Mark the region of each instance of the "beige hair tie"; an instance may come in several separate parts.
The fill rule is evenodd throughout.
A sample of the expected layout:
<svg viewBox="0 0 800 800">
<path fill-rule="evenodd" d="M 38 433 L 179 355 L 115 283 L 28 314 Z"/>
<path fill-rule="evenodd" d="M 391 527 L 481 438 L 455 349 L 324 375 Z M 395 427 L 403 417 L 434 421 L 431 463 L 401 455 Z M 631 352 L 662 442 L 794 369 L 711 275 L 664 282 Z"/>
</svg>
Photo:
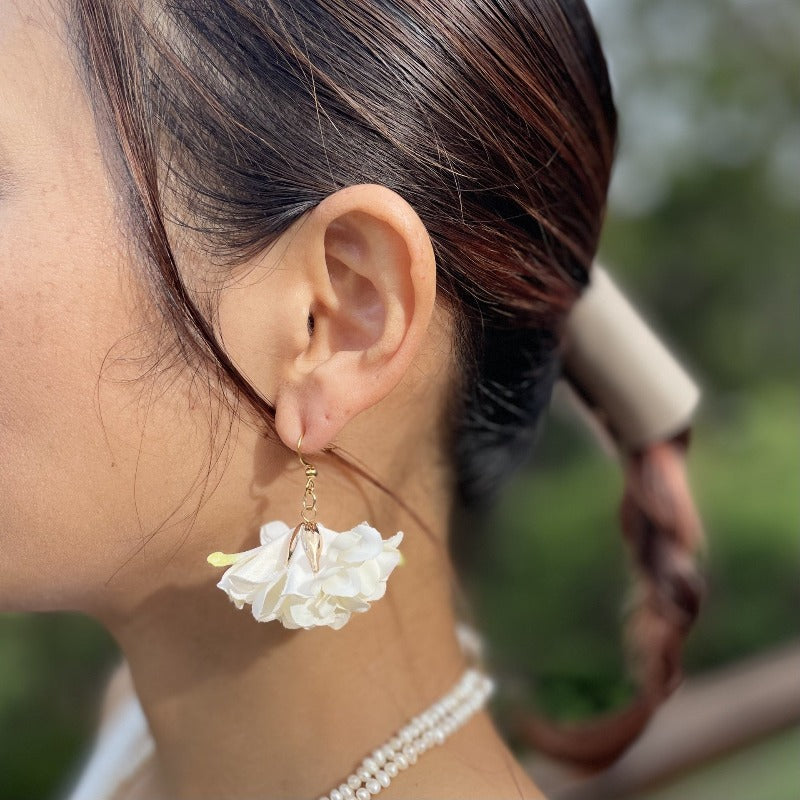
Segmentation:
<svg viewBox="0 0 800 800">
<path fill-rule="evenodd" d="M 555 391 L 567 394 L 605 445 L 633 451 L 656 441 L 670 438 L 686 429 L 690 424 L 701 395 L 699 387 L 665 345 L 644 321 L 601 265 L 594 264 L 590 273 L 590 283 L 572 309 L 567 319 L 564 332 L 565 350 L 563 362 L 564 372 L 569 381 L 559 381 Z"/>
</svg>

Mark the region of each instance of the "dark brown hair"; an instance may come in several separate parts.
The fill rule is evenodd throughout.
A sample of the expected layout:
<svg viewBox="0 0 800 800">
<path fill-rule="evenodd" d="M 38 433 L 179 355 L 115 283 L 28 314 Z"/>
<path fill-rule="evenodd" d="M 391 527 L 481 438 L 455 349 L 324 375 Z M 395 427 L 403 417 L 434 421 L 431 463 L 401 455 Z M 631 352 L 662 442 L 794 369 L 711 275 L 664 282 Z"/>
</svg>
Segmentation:
<svg viewBox="0 0 800 800">
<path fill-rule="evenodd" d="M 454 389 L 449 441 L 461 501 L 476 506 L 491 500 L 507 475 L 527 457 L 561 369 L 561 325 L 587 282 L 602 222 L 616 139 L 616 118 L 605 61 L 588 13 L 581 0 L 476 0 L 442 5 L 431 0 L 71 0 L 70 27 L 101 130 L 108 131 L 123 173 L 128 218 L 147 265 L 149 285 L 167 331 L 159 361 L 207 371 L 224 396 L 243 402 L 274 435 L 274 407 L 242 377 L 215 336 L 213 295 L 194 292 L 177 261 L 168 225 L 197 241 L 222 275 L 269 247 L 284 230 L 333 191 L 356 183 L 380 183 L 398 192 L 414 207 L 430 234 L 437 262 L 437 297 L 452 313 L 461 380 Z M 334 446 L 329 451 L 362 476 L 381 484 Z"/>
</svg>

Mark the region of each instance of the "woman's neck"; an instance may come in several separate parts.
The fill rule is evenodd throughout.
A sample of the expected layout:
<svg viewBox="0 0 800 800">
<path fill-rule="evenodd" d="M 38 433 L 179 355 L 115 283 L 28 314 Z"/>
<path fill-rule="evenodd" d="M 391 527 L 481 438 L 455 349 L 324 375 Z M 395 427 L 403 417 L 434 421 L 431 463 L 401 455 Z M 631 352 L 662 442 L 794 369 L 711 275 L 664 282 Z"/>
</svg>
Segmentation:
<svg viewBox="0 0 800 800">
<path fill-rule="evenodd" d="M 121 645 L 156 743 L 157 756 L 169 798 L 237 798 L 315 798 L 345 780 L 364 757 L 455 685 L 467 664 L 457 640 L 446 541 L 450 510 L 442 477 L 418 468 L 392 485 L 439 537 L 430 537 L 394 502 L 334 486 L 333 471 L 327 468 L 326 503 L 319 518 L 335 530 L 340 519 L 368 520 L 385 538 L 403 529 L 403 562 L 389 576 L 386 593 L 365 612 L 355 613 L 344 627 L 288 630 L 278 622 L 257 623 L 246 606 L 239 611 L 214 584 L 219 575 L 191 572 L 219 542 L 219 535 L 187 538 L 178 556 L 161 567 L 156 590 L 102 620 Z M 441 745 L 431 749 L 381 793 L 383 797 L 541 797 L 503 743 L 486 712 L 479 712 Z M 272 498 L 285 498 L 284 509 L 273 499 L 270 516 L 289 520 L 299 494 L 295 488 L 273 486 Z"/>
</svg>

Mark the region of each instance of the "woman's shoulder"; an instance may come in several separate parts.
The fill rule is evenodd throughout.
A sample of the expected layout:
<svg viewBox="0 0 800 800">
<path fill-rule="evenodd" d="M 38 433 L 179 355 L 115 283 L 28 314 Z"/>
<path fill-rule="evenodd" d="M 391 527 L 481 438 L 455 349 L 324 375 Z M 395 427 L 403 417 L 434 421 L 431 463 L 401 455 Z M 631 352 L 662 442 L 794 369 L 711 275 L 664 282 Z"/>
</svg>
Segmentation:
<svg viewBox="0 0 800 800">
<path fill-rule="evenodd" d="M 103 696 L 99 726 L 91 749 L 86 756 L 65 800 L 151 800 L 158 800 L 163 795 L 158 785 L 155 758 L 155 745 L 135 690 L 127 664 L 123 660 L 115 669 L 109 680 Z"/>
</svg>

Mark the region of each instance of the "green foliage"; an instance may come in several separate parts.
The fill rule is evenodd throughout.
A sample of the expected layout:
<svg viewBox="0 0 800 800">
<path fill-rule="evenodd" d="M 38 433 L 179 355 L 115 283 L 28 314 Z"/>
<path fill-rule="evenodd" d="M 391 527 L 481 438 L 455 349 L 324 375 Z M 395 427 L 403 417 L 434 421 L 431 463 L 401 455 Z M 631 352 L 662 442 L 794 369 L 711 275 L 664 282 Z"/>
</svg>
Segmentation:
<svg viewBox="0 0 800 800">
<path fill-rule="evenodd" d="M 800 582 L 798 578 L 798 478 L 800 470 L 797 430 L 797 393 L 791 385 L 776 384 L 760 386 L 756 393 L 741 396 L 738 403 L 727 400 L 727 413 L 713 415 L 713 407 L 704 410 L 697 433 L 704 439 L 692 455 L 690 473 L 707 529 L 709 548 L 708 564 L 709 598 L 687 652 L 688 663 L 694 670 L 741 657 L 797 634 L 796 616 L 800 603 Z"/>
<path fill-rule="evenodd" d="M 99 625 L 79 615 L 58 614 L 32 615 L 0 615 L 0 777 L 0 796 L 20 800 L 49 797 L 74 769 L 95 730 L 98 704 L 98 687 L 105 678 L 112 660 L 118 656 L 115 644 Z"/>
<path fill-rule="evenodd" d="M 551 416 L 533 466 L 510 485 L 502 502 L 472 546 L 468 568 L 469 592 L 498 666 L 535 682 L 538 706 L 558 718 L 578 718 L 618 706 L 631 694 L 623 663 L 621 633 L 628 576 L 617 516 L 623 481 L 618 465 L 574 429 L 574 424 Z M 689 673 L 721 665 L 790 639 L 797 635 L 796 610 L 800 605 L 800 584 L 797 579 L 797 480 L 800 470 L 796 433 L 797 401 L 793 387 L 767 383 L 748 395 L 706 400 L 696 420 L 688 467 L 709 542 L 704 567 L 710 590 L 699 621 L 690 638 L 685 660 Z"/>
</svg>

